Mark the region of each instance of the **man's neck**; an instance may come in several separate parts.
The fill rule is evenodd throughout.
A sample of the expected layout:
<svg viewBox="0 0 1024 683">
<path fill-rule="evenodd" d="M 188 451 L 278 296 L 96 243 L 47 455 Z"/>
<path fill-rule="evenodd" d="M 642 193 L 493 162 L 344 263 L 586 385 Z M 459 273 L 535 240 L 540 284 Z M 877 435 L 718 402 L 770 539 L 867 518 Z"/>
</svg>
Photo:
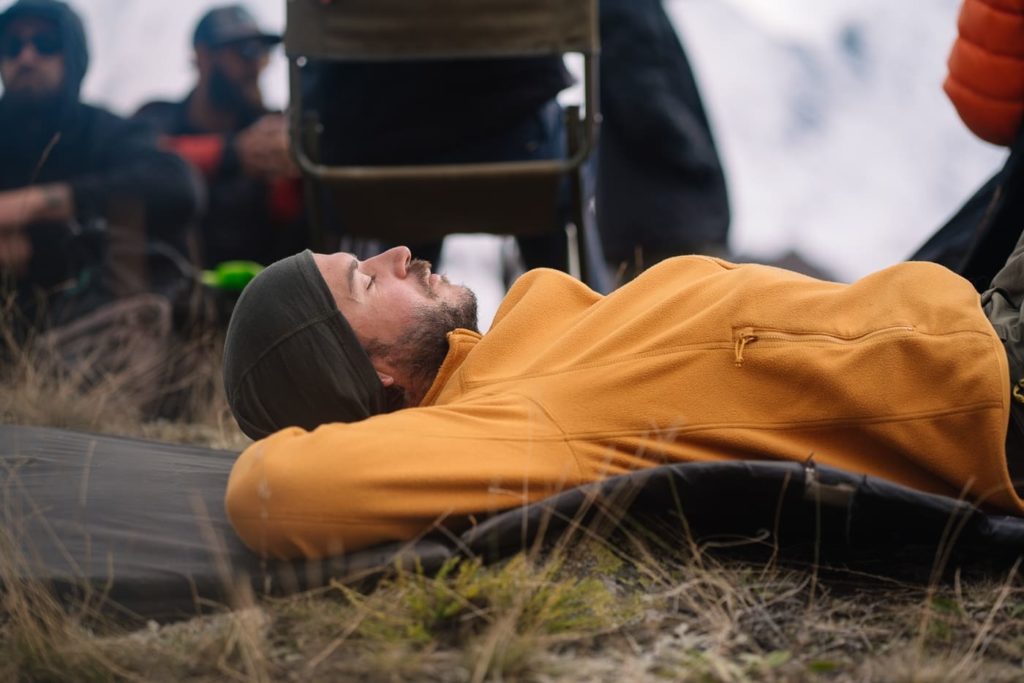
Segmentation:
<svg viewBox="0 0 1024 683">
<path fill-rule="evenodd" d="M 237 112 L 224 111 L 214 106 L 210 98 L 208 85 L 200 84 L 193 92 L 189 99 L 186 115 L 189 122 L 196 129 L 214 133 L 228 133 L 235 132 L 240 124 L 239 116 Z"/>
<path fill-rule="evenodd" d="M 421 405 L 430 387 L 429 382 L 426 386 L 422 386 L 421 383 L 411 382 L 412 386 L 408 387 L 405 392 L 405 399 L 406 407 L 417 407 Z"/>
<path fill-rule="evenodd" d="M 417 407 L 421 405 L 437 376 L 436 370 L 431 376 L 426 377 L 403 373 L 397 373 L 389 368 L 385 373 L 395 377 L 393 397 L 396 401 L 391 407 L 392 411 L 403 408 Z"/>
</svg>

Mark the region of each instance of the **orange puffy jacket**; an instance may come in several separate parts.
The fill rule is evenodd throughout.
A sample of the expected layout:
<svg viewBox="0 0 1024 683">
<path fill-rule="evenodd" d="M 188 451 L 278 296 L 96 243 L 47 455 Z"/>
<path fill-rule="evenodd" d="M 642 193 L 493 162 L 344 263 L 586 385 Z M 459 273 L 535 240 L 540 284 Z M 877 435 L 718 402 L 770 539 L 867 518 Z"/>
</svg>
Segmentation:
<svg viewBox="0 0 1024 683">
<path fill-rule="evenodd" d="M 979 137 L 994 144 L 1011 145 L 1024 116 L 1024 0 L 964 0 L 958 23 L 959 34 L 948 60 L 949 74 L 943 86 L 965 124 Z"/>
</svg>

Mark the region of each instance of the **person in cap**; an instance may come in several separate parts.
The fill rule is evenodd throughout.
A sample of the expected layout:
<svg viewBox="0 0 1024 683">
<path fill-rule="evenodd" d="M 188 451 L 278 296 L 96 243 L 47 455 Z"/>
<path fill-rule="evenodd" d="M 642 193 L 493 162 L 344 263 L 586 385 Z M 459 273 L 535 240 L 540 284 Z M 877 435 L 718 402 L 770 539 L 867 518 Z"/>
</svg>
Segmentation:
<svg viewBox="0 0 1024 683">
<path fill-rule="evenodd" d="M 257 441 L 236 460 L 226 491 L 226 513 L 243 541 L 258 553 L 278 557 L 323 557 L 383 542 L 414 539 L 442 525 L 456 531 L 489 513 L 521 505 L 591 481 L 665 463 L 735 459 L 808 460 L 950 496 L 966 496 L 979 505 L 1024 515 L 1011 475 L 1020 475 L 1019 427 L 1008 430 L 1014 383 L 1024 375 L 1019 346 L 1024 245 L 1014 255 L 983 307 L 970 283 L 935 263 L 901 263 L 850 284 L 828 282 L 769 266 L 736 264 L 706 256 L 681 256 L 663 261 L 606 297 L 567 275 L 547 268 L 529 271 L 513 284 L 485 335 L 473 329 L 473 298 L 466 288 L 449 283 L 402 247 L 363 262 L 346 253 L 320 255 L 304 252 L 273 265 L 253 280 L 236 306 L 226 339 L 224 377 L 227 399 L 242 429 Z"/>
<path fill-rule="evenodd" d="M 264 102 L 259 80 L 268 65 L 270 50 L 282 41 L 280 35 L 262 29 L 245 6 L 230 5 L 210 9 L 197 23 L 193 36 L 194 60 L 198 78 L 193 90 L 181 101 L 153 101 L 142 106 L 133 118 L 153 124 L 163 136 L 166 145 L 188 160 L 200 171 L 208 187 L 208 204 L 199 230 L 198 259 L 205 268 L 232 259 L 252 260 L 265 265 L 304 247 L 307 235 L 302 208 L 302 191 L 298 171 L 290 159 L 286 120 L 281 113 L 268 110 Z"/>
<path fill-rule="evenodd" d="M 115 299 L 156 291 L 171 295 L 182 282 L 181 273 L 165 255 L 185 250 L 185 226 L 198 211 L 198 189 L 188 166 L 175 156 L 159 149 L 147 128 L 80 101 L 80 86 L 88 66 L 88 52 L 82 20 L 64 3 L 56 0 L 19 0 L 0 13 L 0 77 L 4 85 L 0 105 L 0 283 L 12 289 L 17 309 L 31 325 L 59 325 Z"/>
</svg>

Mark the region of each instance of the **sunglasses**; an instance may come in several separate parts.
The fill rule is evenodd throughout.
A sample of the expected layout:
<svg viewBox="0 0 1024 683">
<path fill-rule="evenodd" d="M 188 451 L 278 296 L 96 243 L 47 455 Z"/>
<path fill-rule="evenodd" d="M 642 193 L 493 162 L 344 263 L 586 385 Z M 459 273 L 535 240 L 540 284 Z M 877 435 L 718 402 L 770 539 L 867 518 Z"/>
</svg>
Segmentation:
<svg viewBox="0 0 1024 683">
<path fill-rule="evenodd" d="M 9 59 L 17 58 L 28 44 L 32 45 L 37 54 L 44 56 L 53 56 L 59 54 L 63 47 L 61 39 L 56 32 L 45 32 L 32 35 L 24 39 L 11 33 L 0 37 L 0 58 Z"/>
</svg>

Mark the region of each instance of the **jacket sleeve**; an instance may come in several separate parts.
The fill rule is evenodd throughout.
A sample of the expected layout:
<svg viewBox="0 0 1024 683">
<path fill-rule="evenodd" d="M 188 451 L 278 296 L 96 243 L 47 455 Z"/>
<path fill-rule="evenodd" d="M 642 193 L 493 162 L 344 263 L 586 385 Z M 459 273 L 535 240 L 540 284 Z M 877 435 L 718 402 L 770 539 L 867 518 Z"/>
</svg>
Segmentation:
<svg viewBox="0 0 1024 683">
<path fill-rule="evenodd" d="M 159 148 L 154 135 L 145 124 L 110 117 L 97 126 L 95 144 L 99 146 L 100 171 L 75 178 L 70 182 L 79 221 L 106 215 L 112 202 L 124 198 L 141 201 L 145 209 L 147 224 L 156 233 L 177 228 L 193 220 L 198 213 L 202 196 L 201 181 L 187 163 L 177 155 Z"/>
<path fill-rule="evenodd" d="M 383 542 L 411 540 L 440 526 L 463 528 L 472 515 L 484 515 L 528 503 L 583 483 L 583 477 L 571 449 L 558 430 L 524 404 L 503 403 L 470 411 L 439 407 L 409 409 L 351 424 L 329 424 L 310 432 L 290 427 L 250 446 L 236 462 L 227 485 L 226 508 L 229 519 L 242 540 L 258 554 L 280 558 L 314 558 L 339 554 Z"/>
<path fill-rule="evenodd" d="M 958 35 L 948 59 L 948 74 L 943 87 L 961 118 L 971 131 L 984 140 L 999 145 L 1011 145 L 1024 117 L 1024 0 L 965 0 L 958 21 Z"/>
</svg>

